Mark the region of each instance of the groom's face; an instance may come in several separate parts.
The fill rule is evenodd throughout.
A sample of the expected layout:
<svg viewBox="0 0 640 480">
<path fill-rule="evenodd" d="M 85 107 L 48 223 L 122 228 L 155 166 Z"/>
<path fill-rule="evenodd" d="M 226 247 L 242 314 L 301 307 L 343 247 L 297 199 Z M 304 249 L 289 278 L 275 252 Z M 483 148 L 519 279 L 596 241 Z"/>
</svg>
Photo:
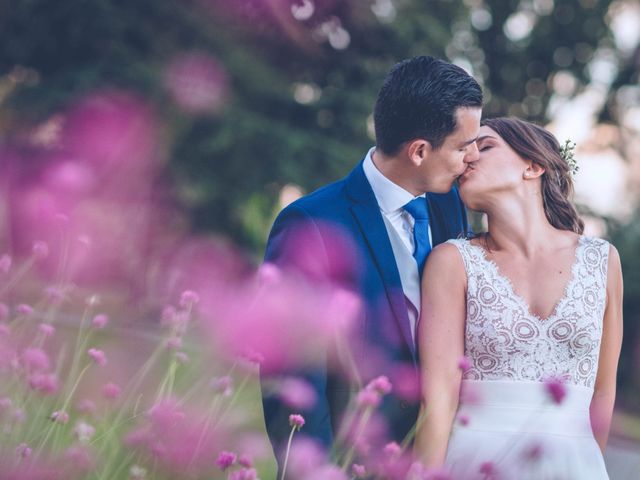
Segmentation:
<svg viewBox="0 0 640 480">
<path fill-rule="evenodd" d="M 445 193 L 451 189 L 455 181 L 465 170 L 467 162 L 476 161 L 479 154 L 476 142 L 480 129 L 481 109 L 462 107 L 456 110 L 456 129 L 446 137 L 444 142 L 439 149 L 429 151 L 421 169 L 423 175 L 426 191 L 436 193 Z"/>
</svg>

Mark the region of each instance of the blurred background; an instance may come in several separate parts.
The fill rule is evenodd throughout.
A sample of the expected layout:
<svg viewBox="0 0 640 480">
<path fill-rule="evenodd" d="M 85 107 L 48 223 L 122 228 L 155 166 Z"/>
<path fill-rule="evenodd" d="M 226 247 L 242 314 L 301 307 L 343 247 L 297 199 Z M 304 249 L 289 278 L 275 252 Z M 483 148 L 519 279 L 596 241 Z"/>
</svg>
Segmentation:
<svg viewBox="0 0 640 480">
<path fill-rule="evenodd" d="M 35 231 L 43 239 L 64 222 L 82 246 L 70 254 L 71 277 L 84 281 L 111 280 L 119 292 L 155 294 L 163 290 L 153 275 L 160 257 L 164 262 L 175 239 L 190 234 L 234 246 L 258 264 L 274 217 L 282 207 L 299 196 L 347 174 L 374 143 L 371 112 L 375 96 L 388 69 L 400 59 L 424 54 L 442 57 L 463 67 L 482 84 L 486 98 L 485 116 L 514 115 L 546 125 L 559 137 L 577 142 L 576 200 L 587 221 L 587 233 L 610 238 L 621 252 L 625 279 L 625 335 L 619 374 L 618 411 L 613 431 L 619 438 L 640 439 L 640 84 L 640 4 L 634 0 L 161 0 L 68 0 L 54 3 L 43 0 L 0 0 L 0 245 L 13 251 L 25 250 Z M 74 215 L 82 215 L 82 228 L 74 229 Z M 140 272 L 147 272 L 143 281 L 131 279 Z M 92 243 L 96 254 L 81 250 Z"/>
</svg>

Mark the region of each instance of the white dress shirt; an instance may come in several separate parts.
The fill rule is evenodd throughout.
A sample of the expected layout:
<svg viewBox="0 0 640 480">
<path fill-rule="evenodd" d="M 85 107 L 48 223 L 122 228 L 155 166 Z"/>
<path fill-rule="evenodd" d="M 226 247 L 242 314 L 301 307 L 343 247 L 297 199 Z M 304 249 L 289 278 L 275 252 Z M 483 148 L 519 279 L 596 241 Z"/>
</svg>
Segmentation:
<svg viewBox="0 0 640 480">
<path fill-rule="evenodd" d="M 413 234 L 413 229 L 415 221 L 411 215 L 402 207 L 415 198 L 412 194 L 387 178 L 379 171 L 373 162 L 372 157 L 375 147 L 368 151 L 363 163 L 364 174 L 372 188 L 384 220 L 397 261 L 402 252 L 397 251 L 393 237 L 399 237 L 407 252 L 412 256 L 415 250 Z M 414 259 L 412 268 L 401 269 L 400 276 L 407 303 L 412 335 L 415 340 L 415 329 L 420 309 L 420 283 L 418 269 Z M 430 244 L 432 242 L 430 226 L 428 230 Z M 421 197 L 425 197 L 424 193 Z"/>
</svg>

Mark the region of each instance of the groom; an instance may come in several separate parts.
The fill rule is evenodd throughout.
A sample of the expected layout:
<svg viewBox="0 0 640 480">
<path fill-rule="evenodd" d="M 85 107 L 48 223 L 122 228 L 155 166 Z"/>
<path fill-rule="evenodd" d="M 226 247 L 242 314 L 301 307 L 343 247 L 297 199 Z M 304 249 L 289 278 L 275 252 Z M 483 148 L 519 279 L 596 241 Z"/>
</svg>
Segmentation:
<svg viewBox="0 0 640 480">
<path fill-rule="evenodd" d="M 309 253 L 320 259 L 329 258 L 332 252 L 321 251 L 332 239 L 322 237 L 327 233 L 326 225 L 335 226 L 348 237 L 358 258 L 358 271 L 336 280 L 356 292 L 365 303 L 361 337 L 354 342 L 352 354 L 356 365 L 368 365 L 376 359 L 375 372 L 361 372 L 365 383 L 374 375 L 387 375 L 397 388 L 384 398 L 380 410 L 387 422 L 391 439 L 400 442 L 416 422 L 419 407 L 418 398 L 410 399 L 396 390 L 406 390 L 406 372 L 416 383 L 412 386 L 417 390 L 417 370 L 416 327 L 420 311 L 420 286 L 422 269 L 429 251 L 438 244 L 466 233 L 468 229 L 466 213 L 453 183 L 464 170 L 467 162 L 478 159 L 478 151 L 475 142 L 480 126 L 482 92 L 477 82 L 460 68 L 444 61 L 427 56 L 421 56 L 400 62 L 389 72 L 378 95 L 374 111 L 376 144 L 348 176 L 292 203 L 281 212 L 273 224 L 264 259 L 286 268 L 297 268 L 295 255 L 291 255 L 291 237 L 301 228 L 308 228 L 319 237 Z M 280 465 L 283 445 L 290 430 L 287 420 L 289 413 L 302 413 L 307 422 L 300 433 L 312 436 L 328 448 L 332 443 L 351 388 L 345 380 L 324 367 L 305 372 L 305 378 L 316 390 L 317 399 L 314 407 L 305 412 L 291 412 L 268 390 L 269 378 L 262 376 L 264 411 L 267 431 Z M 355 343 L 367 345 L 367 356 Z M 439 279 L 425 278 L 424 283 Z"/>
</svg>

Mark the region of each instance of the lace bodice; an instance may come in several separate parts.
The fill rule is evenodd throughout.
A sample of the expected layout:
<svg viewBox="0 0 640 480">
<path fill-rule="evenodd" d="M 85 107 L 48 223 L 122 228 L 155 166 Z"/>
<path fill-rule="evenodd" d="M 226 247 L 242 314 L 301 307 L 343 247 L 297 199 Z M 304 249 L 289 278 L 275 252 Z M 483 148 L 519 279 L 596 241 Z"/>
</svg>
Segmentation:
<svg viewBox="0 0 640 480">
<path fill-rule="evenodd" d="M 566 382 L 592 388 L 595 382 L 606 299 L 606 285 L 609 245 L 605 240 L 581 236 L 579 241 L 571 274 L 562 297 L 549 317 L 543 320 L 532 313 L 524 299 L 516 294 L 508 278 L 500 273 L 495 263 L 487 259 L 484 249 L 463 239 L 450 240 L 458 249 L 463 259 L 467 277 L 467 304 L 465 354 L 471 361 L 471 367 L 464 375 L 464 379 L 483 380 L 512 380 L 541 381 L 553 377 L 563 378 Z"/>
</svg>

